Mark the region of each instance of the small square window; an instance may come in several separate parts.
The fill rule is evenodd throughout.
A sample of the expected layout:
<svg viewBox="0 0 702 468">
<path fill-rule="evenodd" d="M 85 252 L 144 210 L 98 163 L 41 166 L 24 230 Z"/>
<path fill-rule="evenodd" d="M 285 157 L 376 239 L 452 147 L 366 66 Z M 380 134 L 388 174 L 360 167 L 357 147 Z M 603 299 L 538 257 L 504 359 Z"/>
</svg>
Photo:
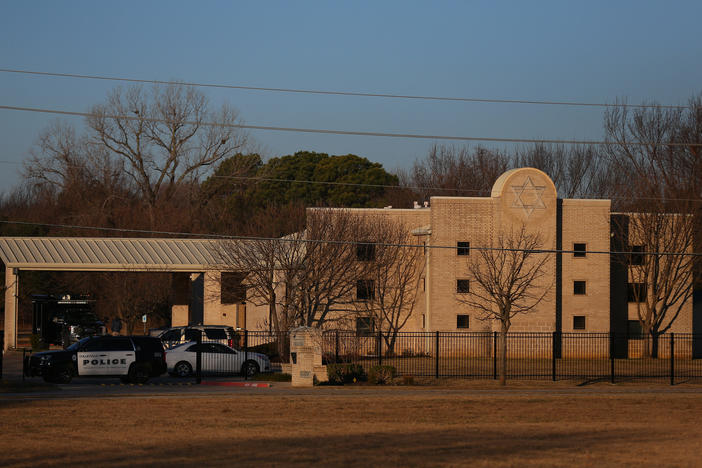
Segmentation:
<svg viewBox="0 0 702 468">
<path fill-rule="evenodd" d="M 579 258 L 586 257 L 587 245 L 584 243 L 574 243 L 573 246 L 573 257 Z"/>
<path fill-rule="evenodd" d="M 462 256 L 466 256 L 470 254 L 470 242 L 459 241 L 458 243 L 457 241 L 457 255 Z"/>
<path fill-rule="evenodd" d="M 586 293 L 586 281 L 574 281 L 573 284 L 573 294 L 576 295 L 585 295 Z"/>
<path fill-rule="evenodd" d="M 358 261 L 371 261 L 375 260 L 375 245 L 371 243 L 361 243 L 356 245 L 356 255 Z"/>
<path fill-rule="evenodd" d="M 647 288 L 645 283 L 628 283 L 627 292 L 627 298 L 628 302 L 645 302 L 647 298 Z"/>
<path fill-rule="evenodd" d="M 628 320 L 628 339 L 643 339 L 643 330 L 641 324 L 638 320 Z"/>
<path fill-rule="evenodd" d="M 470 281 L 466 279 L 458 279 L 456 283 L 456 292 L 459 293 L 463 294 L 470 293 Z"/>
<path fill-rule="evenodd" d="M 457 328 L 460 329 L 468 329 L 469 327 L 469 315 L 463 315 L 459 314 L 458 316 L 457 314 Z"/>
<path fill-rule="evenodd" d="M 356 296 L 358 300 L 367 300 L 374 299 L 374 280 L 357 280 L 356 292 L 357 292 Z"/>
<path fill-rule="evenodd" d="M 356 320 L 356 335 L 364 337 L 372 336 L 374 331 L 373 320 L 371 317 L 357 317 Z"/>
<path fill-rule="evenodd" d="M 630 265 L 644 265 L 644 246 L 640 245 L 630 246 Z"/>
<path fill-rule="evenodd" d="M 573 316 L 573 329 L 576 330 L 585 330 L 586 328 L 586 320 L 585 316 Z"/>
</svg>

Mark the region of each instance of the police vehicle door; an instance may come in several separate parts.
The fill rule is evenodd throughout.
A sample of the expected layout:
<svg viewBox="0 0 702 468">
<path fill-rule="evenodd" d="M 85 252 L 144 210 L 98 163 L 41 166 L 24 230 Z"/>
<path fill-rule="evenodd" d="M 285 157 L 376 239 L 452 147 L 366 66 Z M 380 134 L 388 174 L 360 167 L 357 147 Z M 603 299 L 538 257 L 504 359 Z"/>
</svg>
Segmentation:
<svg viewBox="0 0 702 468">
<path fill-rule="evenodd" d="M 96 338 L 85 344 L 77 354 L 78 366 L 78 374 L 82 376 L 85 375 L 126 375 L 128 371 L 130 364 L 135 361 L 135 354 L 131 340 L 126 337 L 107 337 Z"/>
</svg>

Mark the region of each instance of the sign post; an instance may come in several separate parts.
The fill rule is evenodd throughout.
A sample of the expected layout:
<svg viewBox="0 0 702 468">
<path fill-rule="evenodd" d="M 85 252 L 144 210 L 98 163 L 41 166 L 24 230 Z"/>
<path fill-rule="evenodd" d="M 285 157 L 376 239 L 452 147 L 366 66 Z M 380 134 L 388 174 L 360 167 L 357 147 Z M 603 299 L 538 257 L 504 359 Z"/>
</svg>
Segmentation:
<svg viewBox="0 0 702 468">
<path fill-rule="evenodd" d="M 143 328 L 143 332 L 145 336 L 146 334 L 146 330 L 147 314 L 143 314 L 142 316 Z"/>
</svg>

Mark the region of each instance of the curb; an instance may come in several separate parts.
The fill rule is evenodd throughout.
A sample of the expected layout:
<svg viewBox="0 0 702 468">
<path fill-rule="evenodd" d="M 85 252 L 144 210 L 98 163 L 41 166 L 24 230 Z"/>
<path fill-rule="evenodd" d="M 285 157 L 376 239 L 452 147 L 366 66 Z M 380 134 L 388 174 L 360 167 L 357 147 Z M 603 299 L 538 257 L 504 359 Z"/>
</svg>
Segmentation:
<svg viewBox="0 0 702 468">
<path fill-rule="evenodd" d="M 206 381 L 202 381 L 200 385 L 219 386 L 244 387 L 265 388 L 270 388 L 272 384 L 268 383 L 260 383 L 238 382 L 228 382 Z"/>
</svg>

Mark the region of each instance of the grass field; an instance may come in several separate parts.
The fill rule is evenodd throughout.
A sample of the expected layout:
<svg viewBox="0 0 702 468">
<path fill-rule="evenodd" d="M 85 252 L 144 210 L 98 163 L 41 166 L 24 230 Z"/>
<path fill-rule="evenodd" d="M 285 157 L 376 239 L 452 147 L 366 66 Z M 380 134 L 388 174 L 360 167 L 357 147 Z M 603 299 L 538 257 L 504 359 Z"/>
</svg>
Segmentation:
<svg viewBox="0 0 702 468">
<path fill-rule="evenodd" d="M 376 466 L 699 466 L 702 462 L 702 397 L 699 393 L 669 392 L 663 387 L 660 393 L 636 390 L 623 394 L 602 383 L 595 392 L 568 387 L 512 387 L 506 391 L 490 385 L 457 387 L 319 388 L 303 392 L 288 391 L 161 397 L 62 399 L 50 401 L 16 400 L 0 403 L 0 466 L 53 466 L 69 464 L 104 466 L 165 465 L 269 466 L 273 465 Z"/>
</svg>

